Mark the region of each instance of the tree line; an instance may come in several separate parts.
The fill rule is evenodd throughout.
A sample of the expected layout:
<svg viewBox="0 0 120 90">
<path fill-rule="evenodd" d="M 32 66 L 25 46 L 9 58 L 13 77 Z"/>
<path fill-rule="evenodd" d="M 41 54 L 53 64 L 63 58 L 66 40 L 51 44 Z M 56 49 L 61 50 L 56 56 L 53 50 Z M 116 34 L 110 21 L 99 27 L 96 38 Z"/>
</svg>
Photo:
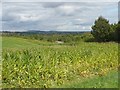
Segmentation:
<svg viewBox="0 0 120 90">
<path fill-rule="evenodd" d="M 67 43 L 77 42 L 81 41 L 90 42 L 107 42 L 112 41 L 119 42 L 120 40 L 119 36 L 120 34 L 120 21 L 117 23 L 111 24 L 110 25 L 109 20 L 105 19 L 105 18 L 101 16 L 96 20 L 95 21 L 93 27 L 92 25 L 92 30 L 91 32 L 77 33 L 54 33 L 50 34 L 44 33 L 44 34 L 24 33 L 19 33 L 13 32 L 15 33 L 6 32 L 2 33 L 2 36 L 11 36 L 20 37 L 28 39 L 32 39 L 46 41 L 53 42 L 57 41 L 61 41 Z"/>
<path fill-rule="evenodd" d="M 18 37 L 28 39 L 38 40 L 43 41 L 53 42 L 60 41 L 66 43 L 71 43 L 83 41 L 90 41 L 90 39 L 93 40 L 90 38 L 93 38 L 92 34 L 89 32 L 84 32 L 80 33 L 82 32 L 76 33 L 66 33 L 68 34 L 64 33 L 56 33 L 46 34 L 48 33 L 40 34 L 41 33 L 37 34 L 24 33 L 18 32 L 20 33 L 12 32 L 4 32 L 3 31 L 2 36 L 5 36 L 12 37 L 10 36 L 14 37 Z"/>
</svg>

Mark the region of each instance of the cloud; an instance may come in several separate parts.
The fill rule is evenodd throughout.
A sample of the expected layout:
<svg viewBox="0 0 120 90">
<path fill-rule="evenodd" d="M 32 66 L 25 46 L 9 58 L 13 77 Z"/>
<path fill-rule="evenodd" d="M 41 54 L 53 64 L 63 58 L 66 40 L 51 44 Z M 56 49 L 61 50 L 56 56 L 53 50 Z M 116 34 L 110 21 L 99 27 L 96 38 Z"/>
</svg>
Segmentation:
<svg viewBox="0 0 120 90">
<path fill-rule="evenodd" d="M 62 2 L 58 2 L 60 3 L 56 2 L 52 3 L 54 2 L 45 2 L 47 3 L 42 3 L 43 7 L 46 8 L 55 8 L 60 6 L 64 3 Z"/>
<path fill-rule="evenodd" d="M 120 0 L 68 0 L 70 1 L 66 0 L 5 0 L 2 2 L 118 2 Z"/>
<path fill-rule="evenodd" d="M 118 11 L 119 13 L 118 14 L 118 18 L 120 22 L 120 1 L 118 4 Z"/>
<path fill-rule="evenodd" d="M 2 31 L 2 4 L 0 2 L 0 31 Z"/>
<path fill-rule="evenodd" d="M 2 17 L 3 23 L 2 23 L 4 31 L 5 30 L 52 30 L 56 31 L 65 30 L 71 31 L 72 30 L 90 30 L 91 24 L 92 26 L 94 22 L 97 17 L 101 15 L 110 20 L 111 23 L 113 23 L 117 22 L 117 12 L 118 14 L 117 7 L 117 3 L 109 2 L 111 3 L 107 3 L 101 2 L 102 3 L 93 2 L 95 3 L 85 2 L 48 2 L 44 3 L 44 2 L 33 3 L 29 3 L 21 2 L 23 3 L 10 2 L 12 3 L 7 2 L 5 3 L 3 3 L 3 15 Z"/>
</svg>

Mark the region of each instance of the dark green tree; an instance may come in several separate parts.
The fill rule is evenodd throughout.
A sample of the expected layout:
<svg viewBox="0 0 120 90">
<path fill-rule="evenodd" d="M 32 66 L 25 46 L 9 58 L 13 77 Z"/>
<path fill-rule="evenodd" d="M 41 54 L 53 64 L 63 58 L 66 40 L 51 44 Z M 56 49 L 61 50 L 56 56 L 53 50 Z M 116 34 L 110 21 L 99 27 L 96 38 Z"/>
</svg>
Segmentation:
<svg viewBox="0 0 120 90">
<path fill-rule="evenodd" d="M 117 25 L 116 32 L 115 31 L 116 35 L 116 39 L 119 43 L 120 41 L 120 20 Z"/>
<path fill-rule="evenodd" d="M 101 42 L 102 41 L 110 41 L 112 37 L 111 34 L 112 36 L 113 31 L 109 23 L 109 21 L 101 16 L 94 22 L 96 23 L 92 26 L 92 30 L 91 33 L 94 37 L 96 40 Z"/>
<path fill-rule="evenodd" d="M 111 24 L 112 31 L 111 34 L 111 39 L 112 41 L 116 41 L 118 38 L 118 37 L 117 33 L 118 35 L 117 30 L 118 24 L 114 23 L 115 24 Z"/>
</svg>

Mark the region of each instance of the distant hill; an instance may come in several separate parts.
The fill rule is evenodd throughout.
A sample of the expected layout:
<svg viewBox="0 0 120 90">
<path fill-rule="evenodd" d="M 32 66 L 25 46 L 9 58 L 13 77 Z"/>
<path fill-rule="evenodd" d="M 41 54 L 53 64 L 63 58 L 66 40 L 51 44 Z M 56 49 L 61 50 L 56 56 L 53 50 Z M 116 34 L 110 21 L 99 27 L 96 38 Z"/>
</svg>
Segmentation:
<svg viewBox="0 0 120 90">
<path fill-rule="evenodd" d="M 30 30 L 26 31 L 22 31 L 24 32 L 18 31 L 14 32 L 16 31 L 4 31 L 0 32 L 0 33 L 4 33 L 2 34 L 7 33 L 14 33 L 27 34 L 80 34 L 88 32 L 91 32 L 89 31 L 73 31 L 75 32 L 69 31 L 41 31 L 33 30 Z"/>
</svg>

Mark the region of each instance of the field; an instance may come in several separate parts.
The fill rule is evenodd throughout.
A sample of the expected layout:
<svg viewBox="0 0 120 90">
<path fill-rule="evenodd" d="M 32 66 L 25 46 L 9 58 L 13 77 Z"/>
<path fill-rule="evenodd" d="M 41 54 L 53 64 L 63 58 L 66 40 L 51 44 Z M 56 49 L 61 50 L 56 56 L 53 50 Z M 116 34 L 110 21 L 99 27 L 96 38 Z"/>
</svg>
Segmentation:
<svg viewBox="0 0 120 90">
<path fill-rule="evenodd" d="M 117 70 L 118 66 L 118 44 L 114 42 L 103 43 L 91 42 L 80 42 L 76 44 L 71 44 L 67 43 L 59 44 L 54 42 L 40 41 L 28 39 L 19 38 L 15 37 L 3 37 L 2 40 L 2 87 L 5 88 L 11 88 L 15 87 L 16 88 L 20 87 L 25 88 L 62 88 L 60 87 L 67 88 L 117 88 L 118 86 L 118 74 Z"/>
</svg>

